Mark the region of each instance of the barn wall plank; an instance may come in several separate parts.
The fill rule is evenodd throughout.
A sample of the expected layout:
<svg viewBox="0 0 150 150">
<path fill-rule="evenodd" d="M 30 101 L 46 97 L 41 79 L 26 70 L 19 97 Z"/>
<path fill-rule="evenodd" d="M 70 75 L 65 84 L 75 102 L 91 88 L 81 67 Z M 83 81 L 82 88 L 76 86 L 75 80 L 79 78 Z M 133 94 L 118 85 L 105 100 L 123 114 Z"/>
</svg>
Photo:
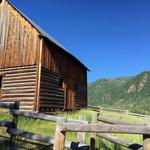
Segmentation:
<svg viewBox="0 0 150 150">
<path fill-rule="evenodd" d="M 21 66 L 33 65 L 37 64 L 38 49 L 39 47 L 38 46 L 40 41 L 39 36 L 38 38 L 39 33 L 23 16 L 10 5 L 7 1 L 3 1 L 3 5 L 1 5 L 0 12 L 0 68 L 8 68 L 12 67 Z"/>
<path fill-rule="evenodd" d="M 50 43 L 45 40 L 44 43 L 42 59 L 42 67 L 47 68 L 49 71 L 58 73 L 63 75 L 64 77 L 64 81 L 66 85 L 65 101 L 65 105 L 64 109 L 70 109 L 70 110 L 78 108 L 82 108 L 87 106 L 87 69 L 80 63 L 75 59 L 69 55 L 63 50 L 62 50 L 57 46 L 52 43 Z"/>
</svg>

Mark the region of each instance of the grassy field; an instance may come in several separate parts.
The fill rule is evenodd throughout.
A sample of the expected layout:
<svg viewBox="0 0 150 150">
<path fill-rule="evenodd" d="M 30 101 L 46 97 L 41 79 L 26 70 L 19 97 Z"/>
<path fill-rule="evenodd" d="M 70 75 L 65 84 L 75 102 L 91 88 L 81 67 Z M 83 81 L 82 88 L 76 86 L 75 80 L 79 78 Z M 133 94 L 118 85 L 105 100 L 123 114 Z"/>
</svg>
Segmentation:
<svg viewBox="0 0 150 150">
<path fill-rule="evenodd" d="M 45 121 L 40 120 L 36 119 L 32 119 L 24 117 L 19 117 L 19 118 L 18 128 L 20 129 L 34 133 L 36 133 L 40 134 L 44 136 L 54 136 L 55 132 L 56 123 Z M 112 112 L 104 112 L 101 114 L 111 116 L 111 118 L 114 118 L 130 122 L 145 123 L 147 122 L 147 119 L 143 118 L 139 118 L 137 117 L 131 116 L 124 114 Z M 87 121 L 91 122 L 91 119 L 93 111 L 89 110 L 80 110 L 80 111 L 73 113 L 62 113 L 57 115 L 65 118 L 78 119 L 80 115 L 81 116 L 85 116 Z M 126 149 L 115 144 L 113 144 L 107 141 L 100 138 L 97 138 L 96 145 L 97 143 L 97 148 L 100 150 L 124 150 Z M 141 144 L 142 144 L 142 136 L 138 135 L 129 135 L 113 134 L 113 136 L 116 136 L 126 140 Z M 66 138 L 67 140 L 72 141 L 77 141 L 77 133 L 71 132 L 69 133 L 67 133 Z M 19 142 L 16 144 L 21 144 L 19 145 L 24 146 L 29 149 L 37 149 L 38 146 L 36 145 L 31 144 L 27 144 L 23 142 Z M 5 113 L 6 112 L 1 110 L 0 117 L 0 119 L 11 120 L 11 116 Z M 8 136 L 5 130 L 5 128 L 1 128 L 0 126 L 0 135 L 7 136 Z M 89 144 L 90 140 L 90 133 L 86 133 L 86 143 Z M 18 140 L 25 140 L 24 138 L 18 137 Z M 34 142 L 30 140 L 28 140 L 26 141 L 32 142 Z"/>
</svg>

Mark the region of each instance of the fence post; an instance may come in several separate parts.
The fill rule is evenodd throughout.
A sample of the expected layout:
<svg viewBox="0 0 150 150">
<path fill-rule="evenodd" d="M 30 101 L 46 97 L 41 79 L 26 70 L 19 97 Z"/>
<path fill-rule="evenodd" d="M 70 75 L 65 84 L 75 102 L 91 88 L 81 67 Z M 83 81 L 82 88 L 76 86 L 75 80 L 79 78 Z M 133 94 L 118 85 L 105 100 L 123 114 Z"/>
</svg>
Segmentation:
<svg viewBox="0 0 150 150">
<path fill-rule="evenodd" d="M 55 139 L 54 143 L 53 150 L 64 150 L 65 144 L 65 132 L 62 132 L 60 129 L 60 123 L 62 122 L 66 122 L 66 119 L 64 118 L 60 118 L 57 122 L 55 134 Z"/>
<path fill-rule="evenodd" d="M 144 139 L 143 144 L 143 150 L 150 150 L 150 135 L 143 135 L 143 141 Z M 148 125 L 150 128 L 150 117 L 148 121 Z"/>
<path fill-rule="evenodd" d="M 95 147 L 96 143 L 96 133 L 91 133 L 90 145 L 90 149 L 92 150 L 96 150 L 96 145 Z M 97 113 L 95 111 L 92 115 L 92 124 L 96 124 L 97 122 Z"/>
<path fill-rule="evenodd" d="M 100 105 L 99 110 L 100 115 L 101 114 L 103 110 L 103 109 Z"/>
<path fill-rule="evenodd" d="M 18 115 L 14 115 L 13 113 L 12 123 L 12 127 L 11 128 L 17 129 L 18 117 Z M 16 137 L 15 135 L 11 134 L 10 135 L 10 141 L 11 143 L 15 143 Z M 19 101 L 15 101 L 15 105 L 13 109 L 18 110 L 19 110 L 20 101 L 19 103 Z M 9 129 L 8 128 L 8 130 L 9 130 Z"/>
<path fill-rule="evenodd" d="M 150 135 L 143 135 L 143 141 L 144 139 L 143 146 L 143 150 L 150 150 Z"/>
<path fill-rule="evenodd" d="M 85 133 L 83 132 L 78 132 L 78 141 L 83 144 L 85 144 Z M 80 115 L 79 120 L 84 121 L 85 121 L 85 116 L 81 116 Z"/>
</svg>

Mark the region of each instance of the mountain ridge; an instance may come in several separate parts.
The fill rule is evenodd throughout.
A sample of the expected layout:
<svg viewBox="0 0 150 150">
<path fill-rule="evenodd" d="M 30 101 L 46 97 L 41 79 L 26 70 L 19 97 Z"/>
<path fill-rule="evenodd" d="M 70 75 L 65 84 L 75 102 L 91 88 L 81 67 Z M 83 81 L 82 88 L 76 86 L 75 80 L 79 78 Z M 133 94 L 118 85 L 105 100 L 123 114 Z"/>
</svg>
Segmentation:
<svg viewBox="0 0 150 150">
<path fill-rule="evenodd" d="M 88 99 L 89 105 L 95 106 L 100 105 L 104 107 L 116 108 L 125 109 L 129 109 L 129 110 L 134 112 L 146 114 L 150 113 L 150 107 L 149 109 L 150 103 L 150 71 L 145 71 L 135 76 L 127 77 L 123 77 L 108 79 L 102 78 L 104 79 L 99 79 L 94 82 L 89 84 L 88 89 Z"/>
</svg>

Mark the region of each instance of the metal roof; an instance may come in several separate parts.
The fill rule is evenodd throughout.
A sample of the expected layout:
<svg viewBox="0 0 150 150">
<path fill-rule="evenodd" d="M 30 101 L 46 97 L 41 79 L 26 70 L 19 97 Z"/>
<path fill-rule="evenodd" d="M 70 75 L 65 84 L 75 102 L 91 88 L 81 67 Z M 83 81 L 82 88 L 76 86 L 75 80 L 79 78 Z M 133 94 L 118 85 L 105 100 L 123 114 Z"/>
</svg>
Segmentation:
<svg viewBox="0 0 150 150">
<path fill-rule="evenodd" d="M 70 55 L 75 59 L 81 64 L 89 71 L 90 71 L 82 62 L 77 59 L 74 55 L 70 53 L 68 49 L 67 49 L 61 44 L 50 35 L 46 32 L 34 22 L 21 11 L 17 8 L 9 1 L 7 0 L 10 5 L 15 9 L 26 19 L 38 30 L 43 37 L 47 38 L 47 39 L 55 44 Z"/>
</svg>

